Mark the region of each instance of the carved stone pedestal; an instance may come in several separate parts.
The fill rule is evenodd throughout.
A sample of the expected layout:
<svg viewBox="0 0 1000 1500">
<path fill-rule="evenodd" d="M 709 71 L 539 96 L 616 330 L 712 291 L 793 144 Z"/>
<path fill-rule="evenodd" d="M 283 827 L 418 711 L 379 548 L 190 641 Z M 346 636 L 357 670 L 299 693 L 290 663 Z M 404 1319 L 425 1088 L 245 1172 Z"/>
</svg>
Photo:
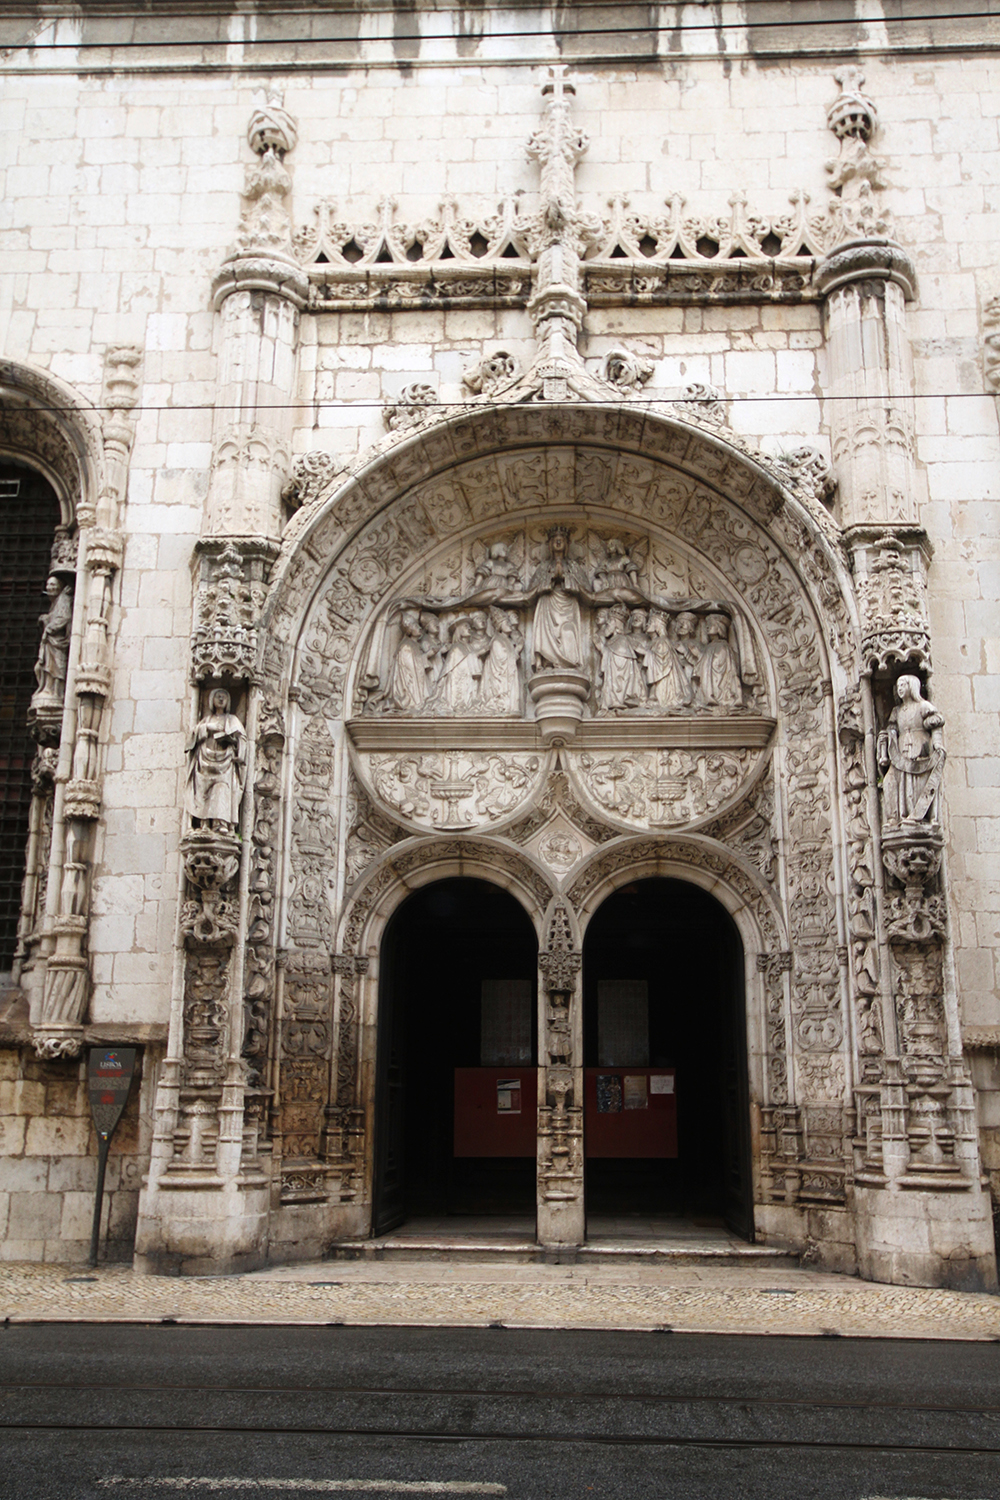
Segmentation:
<svg viewBox="0 0 1000 1500">
<path fill-rule="evenodd" d="M 590 691 L 590 680 L 584 673 L 571 670 L 548 669 L 534 674 L 528 681 L 528 689 L 533 702 L 543 741 L 547 745 L 560 746 L 574 737 Z"/>
</svg>

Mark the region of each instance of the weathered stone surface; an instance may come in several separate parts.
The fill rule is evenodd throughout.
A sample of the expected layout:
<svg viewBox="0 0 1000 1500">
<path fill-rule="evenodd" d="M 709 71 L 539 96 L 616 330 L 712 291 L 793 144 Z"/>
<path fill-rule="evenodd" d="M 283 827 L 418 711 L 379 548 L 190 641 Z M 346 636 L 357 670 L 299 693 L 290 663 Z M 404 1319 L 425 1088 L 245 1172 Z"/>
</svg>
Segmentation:
<svg viewBox="0 0 1000 1500">
<path fill-rule="evenodd" d="M 112 1243 L 124 1246 L 138 1211 L 148 1261 L 239 1264 L 367 1230 L 372 1142 L 366 1137 L 381 933 L 395 902 L 428 873 L 482 873 L 519 893 L 544 947 L 564 898 L 576 954 L 596 902 L 641 870 L 712 882 L 743 926 L 759 1224 L 867 1275 L 990 1280 L 980 1163 L 1000 1190 L 1000 1077 L 989 1059 L 1000 1029 L 998 514 L 1000 287 L 993 249 L 996 63 L 934 47 L 991 40 L 994 19 L 928 21 L 929 62 L 843 26 L 844 68 L 772 49 L 739 6 L 710 41 L 670 30 L 577 42 L 582 67 L 548 77 L 551 37 L 542 7 L 519 10 L 518 60 L 494 65 L 502 8 L 483 6 L 482 37 L 457 31 L 459 11 L 434 9 L 435 40 L 393 41 L 389 13 L 371 15 L 362 39 L 324 42 L 284 71 L 225 3 L 153 30 L 145 13 L 0 22 L 9 298 L 0 311 L 1 446 L 52 477 L 65 510 L 35 704 L 34 820 L 14 1007 L 0 1013 L 6 1248 L 52 1258 L 81 1240 L 91 1145 L 78 1059 L 89 1042 L 170 1044 L 154 1102 L 152 1067 L 110 1173 Z M 571 1166 L 544 1165 L 540 1233 L 561 1242 L 583 1225 L 574 1117 L 582 1041 L 575 1031 L 543 1091 Z M 938 717 L 933 757 L 904 753 L 890 717 L 904 676 Z M 571 536 L 570 587 L 542 579 L 552 528 Z M 399 729 L 398 746 L 365 742 L 368 723 Z M 283 1076 L 292 1091 L 286 1119 L 268 1103 Z"/>
</svg>

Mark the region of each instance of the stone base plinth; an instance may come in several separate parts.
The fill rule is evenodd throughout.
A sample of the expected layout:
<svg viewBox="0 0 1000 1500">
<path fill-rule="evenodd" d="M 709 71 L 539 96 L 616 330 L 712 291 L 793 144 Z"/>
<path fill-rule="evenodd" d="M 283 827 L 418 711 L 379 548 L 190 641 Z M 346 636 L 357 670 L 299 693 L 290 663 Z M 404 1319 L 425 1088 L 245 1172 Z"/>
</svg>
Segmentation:
<svg viewBox="0 0 1000 1500">
<path fill-rule="evenodd" d="M 544 742 L 549 745 L 561 745 L 572 739 L 583 714 L 590 690 L 590 680 L 583 672 L 570 669 L 546 669 L 536 673 L 528 680 L 528 690 L 535 708 L 535 716 Z"/>
<path fill-rule="evenodd" d="M 859 1275 L 868 1280 L 907 1285 L 942 1287 L 964 1291 L 997 1291 L 997 1270 L 989 1195 L 978 1183 L 965 1189 L 938 1191 L 900 1186 L 891 1189 L 855 1186 L 855 1224 Z"/>
</svg>

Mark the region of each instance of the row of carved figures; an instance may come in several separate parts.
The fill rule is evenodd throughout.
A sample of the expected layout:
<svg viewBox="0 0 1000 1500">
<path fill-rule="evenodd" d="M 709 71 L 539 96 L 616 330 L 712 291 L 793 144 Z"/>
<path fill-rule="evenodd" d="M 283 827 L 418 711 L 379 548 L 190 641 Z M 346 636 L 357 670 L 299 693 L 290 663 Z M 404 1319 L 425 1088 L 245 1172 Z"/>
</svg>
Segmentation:
<svg viewBox="0 0 1000 1500">
<path fill-rule="evenodd" d="M 593 620 L 594 643 L 600 663 L 596 698 L 599 711 L 614 714 L 629 710 L 667 712 L 688 709 L 737 709 L 743 705 L 743 689 L 736 654 L 729 638 L 729 621 L 724 614 L 681 611 L 672 616 L 657 608 L 633 608 L 618 602 L 597 611 Z M 492 606 L 459 614 L 448 622 L 429 610 L 403 609 L 400 620 L 401 636 L 392 660 L 385 689 L 369 699 L 370 710 L 433 715 L 517 715 L 521 713 L 524 637 L 516 610 Z"/>
<path fill-rule="evenodd" d="M 596 611 L 594 625 L 600 657 L 599 708 L 611 713 L 633 708 L 738 707 L 742 701 L 742 684 L 725 614 L 682 611 L 670 619 L 663 611 L 616 604 Z M 521 668 L 524 639 L 516 611 L 493 606 L 457 616 L 445 636 L 440 618 L 430 611 L 403 610 L 402 637 L 394 658 L 385 697 L 386 705 L 402 713 L 516 714 L 521 712 Z M 895 704 L 877 742 L 883 822 L 886 828 L 938 823 L 944 761 L 943 716 L 924 696 L 919 677 L 904 673 L 894 685 Z M 247 745 L 245 732 L 225 689 L 215 688 L 190 743 L 186 811 L 194 826 L 236 828 L 246 779 Z M 61 705 L 65 687 L 72 612 L 72 585 L 52 575 L 45 589 L 53 603 L 40 620 L 42 633 L 35 673 L 38 685 L 32 706 Z"/>
</svg>

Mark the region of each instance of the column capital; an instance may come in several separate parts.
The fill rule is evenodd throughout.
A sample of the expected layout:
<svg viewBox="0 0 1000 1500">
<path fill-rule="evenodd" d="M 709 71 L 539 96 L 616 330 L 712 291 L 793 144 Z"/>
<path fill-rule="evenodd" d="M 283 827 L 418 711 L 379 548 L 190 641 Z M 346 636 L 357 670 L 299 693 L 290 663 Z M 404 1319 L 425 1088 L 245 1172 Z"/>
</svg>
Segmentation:
<svg viewBox="0 0 1000 1500">
<path fill-rule="evenodd" d="M 916 294 L 916 272 L 910 256 L 898 243 L 885 239 L 859 239 L 842 243 L 824 258 L 817 269 L 814 284 L 819 295 L 826 296 L 845 284 L 860 280 L 885 280 L 894 282 L 902 289 L 905 300 L 911 300 Z"/>
</svg>

